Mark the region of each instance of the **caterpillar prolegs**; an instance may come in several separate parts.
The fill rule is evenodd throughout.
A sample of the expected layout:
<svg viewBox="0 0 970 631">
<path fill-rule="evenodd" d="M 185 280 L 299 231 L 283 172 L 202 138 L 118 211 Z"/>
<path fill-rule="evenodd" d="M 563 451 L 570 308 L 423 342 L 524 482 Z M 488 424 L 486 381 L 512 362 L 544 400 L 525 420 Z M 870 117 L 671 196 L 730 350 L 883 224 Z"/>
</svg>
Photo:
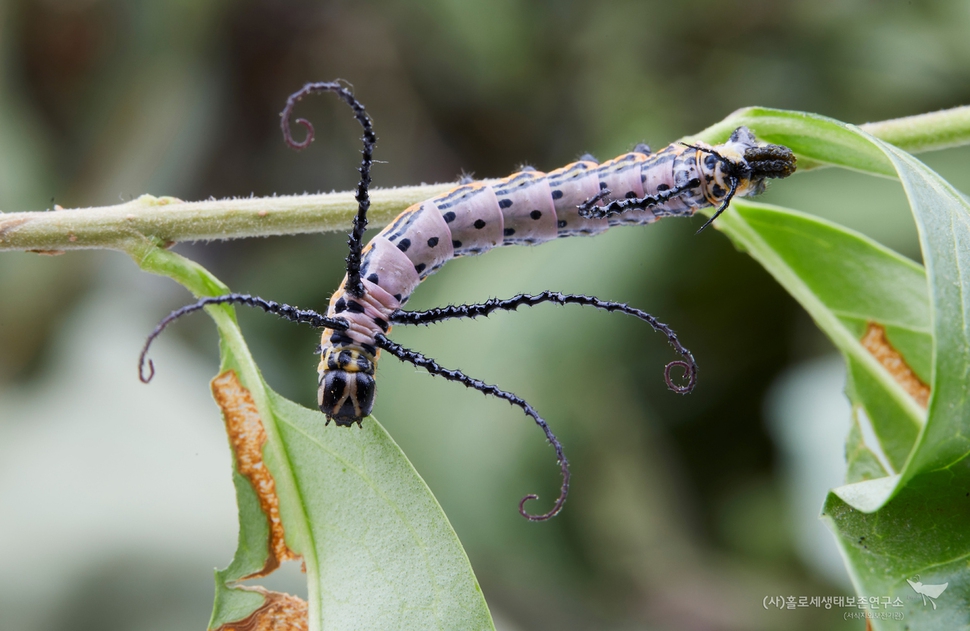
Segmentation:
<svg viewBox="0 0 970 631">
<path fill-rule="evenodd" d="M 795 159 L 788 147 L 759 143 L 747 128 L 739 127 L 726 143 L 717 146 L 673 144 L 653 154 L 646 145 L 601 164 L 589 156 L 547 174 L 528 168 L 501 180 L 463 183 L 450 191 L 406 209 L 364 246 L 373 151 L 376 141 L 371 120 L 363 105 L 339 82 L 310 83 L 289 97 L 280 122 L 285 140 L 293 149 L 305 149 L 313 139 L 313 126 L 303 118 L 295 121 L 308 132 L 303 142 L 294 141 L 290 128 L 291 111 L 302 97 L 313 92 L 332 92 L 349 105 L 363 129 L 363 146 L 357 190 L 358 211 L 348 241 L 345 278 L 332 297 L 326 315 L 242 294 L 205 298 L 171 313 L 158 324 L 147 340 L 140 357 L 140 378 L 147 383 L 155 372 L 149 359 L 147 376 L 143 371 L 149 345 L 171 321 L 211 304 L 234 303 L 257 307 L 291 321 L 307 323 L 323 329 L 320 351 L 318 403 L 327 420 L 339 426 L 359 425 L 372 410 L 375 394 L 375 370 L 381 350 L 432 373 L 516 405 L 540 427 L 555 450 L 562 475 L 561 491 L 551 510 L 541 515 L 528 514 L 523 505 L 537 495 L 527 495 L 519 503 L 519 513 L 534 522 L 548 519 L 560 512 L 569 489 L 569 466 L 561 445 L 543 418 L 525 401 L 510 393 L 440 364 L 387 338 L 392 325 L 429 324 L 456 318 L 472 318 L 544 303 L 584 305 L 637 317 L 664 335 L 682 359 L 668 363 L 663 374 L 669 389 L 683 394 L 693 390 L 698 368 L 691 352 L 681 344 L 673 330 L 649 314 L 622 303 L 605 301 L 594 297 L 548 291 L 477 304 L 451 306 L 420 312 L 401 310 L 419 283 L 453 257 L 480 254 L 500 245 L 533 245 L 561 237 L 598 234 L 613 226 L 651 223 L 662 217 L 691 216 L 699 208 L 718 207 L 705 227 L 725 209 L 733 197 L 760 194 L 767 178 L 784 178 L 795 171 Z M 676 384 L 672 369 L 681 368 L 686 384 Z"/>
</svg>

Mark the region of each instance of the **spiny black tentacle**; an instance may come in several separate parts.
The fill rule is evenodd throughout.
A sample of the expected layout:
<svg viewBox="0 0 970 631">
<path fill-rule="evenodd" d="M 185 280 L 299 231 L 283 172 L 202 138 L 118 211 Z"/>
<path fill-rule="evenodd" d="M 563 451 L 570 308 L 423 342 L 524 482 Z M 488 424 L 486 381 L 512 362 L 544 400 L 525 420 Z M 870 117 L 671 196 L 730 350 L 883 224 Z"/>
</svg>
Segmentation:
<svg viewBox="0 0 970 631">
<path fill-rule="evenodd" d="M 492 298 L 480 304 L 464 305 L 453 305 L 420 312 L 399 310 L 393 313 L 390 319 L 392 324 L 407 325 L 425 325 L 455 318 L 474 318 L 480 316 L 487 316 L 496 310 L 513 311 L 522 306 L 532 307 L 546 302 L 550 302 L 561 305 L 576 304 L 593 307 L 611 312 L 619 312 L 639 318 L 667 337 L 669 343 L 686 360 L 670 362 L 665 368 L 664 375 L 666 384 L 672 391 L 683 394 L 691 392 L 696 383 L 698 369 L 691 351 L 682 345 L 677 336 L 671 328 L 648 313 L 619 302 L 605 301 L 595 297 L 549 291 L 545 291 L 535 295 L 522 294 L 503 300 Z M 671 376 L 671 370 L 675 367 L 683 368 L 687 384 L 683 386 L 674 383 Z"/>
<path fill-rule="evenodd" d="M 731 177 L 732 182 L 730 190 L 722 203 L 711 217 L 701 227 L 694 235 L 698 234 L 708 227 L 727 207 L 733 198 L 739 185 L 739 180 L 735 177 Z"/>
<path fill-rule="evenodd" d="M 285 319 L 299 323 L 307 323 L 318 328 L 330 328 L 340 331 L 348 329 L 348 323 L 342 319 L 333 319 L 325 317 L 314 311 L 301 309 L 288 305 L 271 301 L 245 294 L 227 294 L 222 296 L 204 298 L 194 303 L 177 309 L 161 320 L 148 337 L 141 351 L 139 358 L 139 378 L 144 383 L 150 382 L 155 373 L 153 362 L 149 359 L 147 363 L 150 372 L 145 376 L 144 370 L 147 353 L 151 344 L 171 322 L 185 315 L 200 310 L 209 305 L 222 304 L 241 304 L 262 309 Z"/>
<path fill-rule="evenodd" d="M 596 194 L 584 201 L 579 207 L 579 214 L 585 218 L 589 218 L 592 217 L 596 203 L 610 196 L 612 193 L 611 189 L 603 188 Z"/>
<path fill-rule="evenodd" d="M 330 82 L 307 83 L 302 89 L 290 95 L 281 116 L 281 125 L 285 141 L 291 147 L 298 150 L 306 148 L 313 139 L 314 131 L 312 124 L 301 118 L 295 121 L 307 129 L 307 138 L 301 142 L 294 141 L 289 126 L 290 115 L 295 104 L 307 94 L 325 91 L 334 93 L 351 107 L 357 120 L 363 128 L 363 137 L 362 159 L 358 171 L 361 177 L 356 190 L 356 199 L 358 203 L 358 211 L 354 219 L 353 228 L 348 239 L 349 253 L 346 259 L 347 267 L 347 277 L 346 290 L 354 297 L 362 297 L 365 292 L 360 278 L 361 252 L 363 245 L 363 237 L 367 224 L 367 214 L 370 204 L 368 190 L 371 182 L 370 169 L 373 162 L 373 151 L 377 140 L 373 130 L 372 122 L 364 106 L 355 98 L 350 90 L 338 81 Z"/>
<path fill-rule="evenodd" d="M 578 206 L 580 215 L 586 218 L 604 218 L 633 209 L 645 209 L 662 204 L 692 188 L 698 187 L 702 183 L 695 177 L 684 184 L 653 195 L 640 198 L 632 198 L 613 201 L 602 206 L 594 205 L 610 193 L 607 189 L 590 198 Z M 671 213 L 657 209 L 656 211 L 657 216 L 675 216 L 684 213 Z"/>
<path fill-rule="evenodd" d="M 546 521 L 560 512 L 568 494 L 570 475 L 567 460 L 563 453 L 561 444 L 548 425 L 526 401 L 513 394 L 466 375 L 458 370 L 443 368 L 433 360 L 424 356 L 417 352 L 403 347 L 393 342 L 383 335 L 378 335 L 377 340 L 379 346 L 401 360 L 423 368 L 433 375 L 441 376 L 448 380 L 458 382 L 481 393 L 503 399 L 520 408 L 543 430 L 550 444 L 554 447 L 561 470 L 562 482 L 559 496 L 549 512 L 539 515 L 532 515 L 525 510 L 524 505 L 529 500 L 538 499 L 538 495 L 530 494 L 521 499 L 518 510 L 522 516 L 531 521 Z"/>
<path fill-rule="evenodd" d="M 729 167 L 733 166 L 732 162 L 723 156 L 716 150 L 710 147 L 701 146 L 699 145 L 681 142 L 680 144 L 685 147 L 708 153 L 714 155 L 719 160 L 724 163 Z"/>
</svg>

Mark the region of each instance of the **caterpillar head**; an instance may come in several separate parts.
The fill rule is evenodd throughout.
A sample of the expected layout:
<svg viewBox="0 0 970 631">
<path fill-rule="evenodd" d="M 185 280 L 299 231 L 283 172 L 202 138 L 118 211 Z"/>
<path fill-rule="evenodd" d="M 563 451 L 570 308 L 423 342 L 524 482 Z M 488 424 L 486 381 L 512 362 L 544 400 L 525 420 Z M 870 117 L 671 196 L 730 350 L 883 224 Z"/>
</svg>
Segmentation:
<svg viewBox="0 0 970 631">
<path fill-rule="evenodd" d="M 336 349 L 331 347 L 326 350 L 322 359 L 318 395 L 318 405 L 327 418 L 328 424 L 331 419 L 339 426 L 350 426 L 356 423 L 360 425 L 362 419 L 371 413 L 375 397 L 374 362 L 363 352 L 346 348 Z"/>
<path fill-rule="evenodd" d="M 791 150 L 784 146 L 769 144 L 760 145 L 751 131 L 743 126 L 737 128 L 726 143 L 716 147 L 693 145 L 686 145 L 706 155 L 700 164 L 708 184 L 704 190 L 705 197 L 712 206 L 717 206 L 715 213 L 697 232 L 704 231 L 727 207 L 734 196 L 752 196 L 764 191 L 766 178 L 785 178 L 795 172 L 796 159 Z"/>
<path fill-rule="evenodd" d="M 796 168 L 796 158 L 790 149 L 781 145 L 767 144 L 759 145 L 752 132 L 744 126 L 735 129 L 726 145 L 738 153 L 744 159 L 736 161 L 729 160 L 728 175 L 737 178 L 739 182 L 737 194 L 743 196 L 755 195 L 764 191 L 766 178 L 784 178 L 793 174 Z"/>
</svg>

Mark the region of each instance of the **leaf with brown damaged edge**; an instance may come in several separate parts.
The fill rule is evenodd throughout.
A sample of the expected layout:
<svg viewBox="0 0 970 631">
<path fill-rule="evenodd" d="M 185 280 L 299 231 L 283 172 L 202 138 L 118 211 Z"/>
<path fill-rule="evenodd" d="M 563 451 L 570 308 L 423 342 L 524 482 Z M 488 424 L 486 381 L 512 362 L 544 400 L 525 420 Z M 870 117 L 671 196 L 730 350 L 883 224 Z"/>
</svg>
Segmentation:
<svg viewBox="0 0 970 631">
<path fill-rule="evenodd" d="M 209 629 L 232 628 L 251 620 L 271 623 L 279 596 L 238 585 L 239 581 L 268 569 L 273 509 L 259 493 L 269 488 L 266 479 L 253 473 L 262 467 L 271 474 L 287 548 L 304 558 L 308 586 L 307 629 L 391 628 L 404 630 L 453 629 L 494 631 L 488 608 L 464 550 L 437 501 L 395 442 L 372 417 L 365 418 L 362 428 L 351 430 L 325 425 L 323 415 L 282 398 L 266 385 L 237 326 L 233 308 L 223 304 L 205 308 L 219 329 L 222 364 L 212 390 L 224 409 L 235 455 L 233 473 L 239 512 L 239 542 L 231 565 L 216 573 L 216 594 Z M 200 265 L 160 248 L 160 241 L 132 239 L 125 248 L 142 269 L 174 278 L 198 296 L 221 295 L 229 290 Z M 261 609 L 268 612 L 263 618 L 253 615 Z"/>
<path fill-rule="evenodd" d="M 903 356 L 891 345 L 886 335 L 886 329 L 877 323 L 870 322 L 860 342 L 890 374 L 897 383 L 923 408 L 927 407 L 930 395 L 930 387 L 922 381 L 910 367 Z"/>
<path fill-rule="evenodd" d="M 236 470 L 247 479 L 257 494 L 261 510 L 267 517 L 269 524 L 269 553 L 263 568 L 244 577 L 251 578 L 268 575 L 278 567 L 281 561 L 299 559 L 285 544 L 283 525 L 279 513 L 279 503 L 274 479 L 263 461 L 262 450 L 266 440 L 266 433 L 258 411 L 250 393 L 239 381 L 235 371 L 227 370 L 211 381 L 212 393 L 223 414 L 227 432 L 234 455 Z"/>
<path fill-rule="evenodd" d="M 887 338 L 912 366 L 930 363 L 932 344 L 926 274 L 920 266 L 864 236 L 833 223 L 795 211 L 742 200 L 732 201 L 732 210 L 721 216 L 719 228 L 753 256 L 797 299 L 846 358 L 848 370 L 847 394 L 853 403 L 863 408 L 892 467 L 898 471 L 903 467 L 914 445 L 925 418 L 926 411 L 918 405 L 861 343 L 868 322 L 881 322 L 887 331 Z"/>
<path fill-rule="evenodd" d="M 306 602 L 298 597 L 283 593 L 267 591 L 261 588 L 247 588 L 247 590 L 263 595 L 264 601 L 262 605 L 246 618 L 240 621 L 222 625 L 214 631 L 304 631 L 308 629 L 308 606 Z"/>
<path fill-rule="evenodd" d="M 270 591 L 239 585 L 242 580 L 268 575 L 276 569 L 281 561 L 301 558 L 286 545 L 284 525 L 280 513 L 277 485 L 270 468 L 266 465 L 263 453 L 268 439 L 263 418 L 251 392 L 240 380 L 237 370 L 246 361 L 237 362 L 233 353 L 224 350 L 223 364 L 234 364 L 237 368 L 223 370 L 211 383 L 213 396 L 222 411 L 233 456 L 232 478 L 236 492 L 239 515 L 239 530 L 237 550 L 229 567 L 216 572 L 216 591 L 209 628 L 233 628 L 227 625 L 270 620 L 256 617 L 259 612 L 271 612 Z M 257 386 L 263 386 L 257 377 Z"/>
<path fill-rule="evenodd" d="M 881 631 L 910 629 L 933 630 L 970 629 L 970 611 L 964 605 L 970 598 L 970 529 L 970 389 L 970 200 L 919 160 L 857 127 L 812 114 L 752 108 L 736 114 L 707 133 L 724 133 L 743 121 L 762 139 L 790 147 L 798 156 L 799 166 L 828 164 L 899 179 L 916 221 L 924 268 L 843 227 L 784 210 L 737 200 L 717 226 L 766 267 L 802 304 L 846 357 L 849 377 L 847 388 L 859 420 L 864 409 L 889 468 L 866 445 L 859 425 L 854 426 L 849 439 L 849 483 L 830 491 L 821 515 L 834 534 L 859 596 L 903 601 L 900 620 L 874 618 L 871 625 Z M 925 584 L 949 584 L 948 604 L 936 610 L 912 600 L 911 576 L 919 574 Z M 893 134 L 904 140 L 909 132 L 896 128 Z M 883 330 L 866 331 L 873 321 Z M 970 122 L 970 107 L 961 114 Z M 942 143 L 948 133 L 940 128 Z"/>
</svg>

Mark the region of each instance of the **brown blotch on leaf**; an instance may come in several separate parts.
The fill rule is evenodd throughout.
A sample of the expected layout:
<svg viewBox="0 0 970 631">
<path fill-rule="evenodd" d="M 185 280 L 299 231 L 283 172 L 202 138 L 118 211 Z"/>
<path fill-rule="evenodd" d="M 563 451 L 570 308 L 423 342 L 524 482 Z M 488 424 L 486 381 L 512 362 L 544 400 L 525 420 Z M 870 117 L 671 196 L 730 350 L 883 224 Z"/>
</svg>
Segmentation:
<svg viewBox="0 0 970 631">
<path fill-rule="evenodd" d="M 897 383 L 923 408 L 927 408 L 931 391 L 929 386 L 920 380 L 901 355 L 889 342 L 886 336 L 885 328 L 878 324 L 869 322 L 865 333 L 861 339 L 861 343 L 890 374 Z"/>
<path fill-rule="evenodd" d="M 215 631 L 302 631 L 308 629 L 308 606 L 307 602 L 298 597 L 278 592 L 273 592 L 260 588 L 245 588 L 249 590 L 256 591 L 265 595 L 266 599 L 263 605 L 242 621 L 222 625 Z"/>
<path fill-rule="evenodd" d="M 257 408 L 249 391 L 239 381 L 235 371 L 229 370 L 212 379 L 211 388 L 215 399 L 222 410 L 230 443 L 234 452 L 238 471 L 249 480 L 257 493 L 261 507 L 270 524 L 269 556 L 263 569 L 246 577 L 251 578 L 267 575 L 276 569 L 282 561 L 299 559 L 300 557 L 287 547 L 284 538 L 284 531 L 279 512 L 279 502 L 275 487 L 275 481 L 262 459 L 262 448 L 266 441 L 266 434 Z"/>
<path fill-rule="evenodd" d="M 27 251 L 29 252 L 44 256 L 57 256 L 65 254 L 65 250 L 50 250 L 32 249 Z"/>
</svg>

